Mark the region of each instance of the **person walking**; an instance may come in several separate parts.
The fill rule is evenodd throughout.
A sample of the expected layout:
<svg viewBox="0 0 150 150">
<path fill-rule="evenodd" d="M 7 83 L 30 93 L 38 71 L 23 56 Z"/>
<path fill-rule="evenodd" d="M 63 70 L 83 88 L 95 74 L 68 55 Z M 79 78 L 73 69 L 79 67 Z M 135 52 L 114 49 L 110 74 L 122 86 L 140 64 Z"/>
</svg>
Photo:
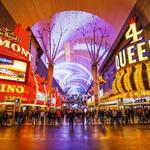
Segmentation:
<svg viewBox="0 0 150 150">
<path fill-rule="evenodd" d="M 38 124 L 39 120 L 39 114 L 38 110 L 34 110 L 33 115 L 33 125 L 36 126 Z"/>
<path fill-rule="evenodd" d="M 100 121 L 100 124 L 101 122 L 103 126 L 104 124 L 104 110 L 103 109 L 99 109 L 98 113 L 98 117 Z"/>
<path fill-rule="evenodd" d="M 0 109 L 0 126 L 2 126 L 2 119 L 3 115 L 2 117 L 2 111 Z"/>
<path fill-rule="evenodd" d="M 17 117 L 17 121 L 19 126 L 21 126 L 23 123 L 23 118 L 24 116 L 22 108 L 19 112 L 18 110 Z"/>
<path fill-rule="evenodd" d="M 49 110 L 47 115 L 48 119 L 48 124 L 50 125 L 52 122 L 52 114 L 51 110 Z"/>
<path fill-rule="evenodd" d="M 117 118 L 117 110 L 115 108 L 112 112 L 113 118 L 113 124 L 115 127 L 118 121 Z"/>
<path fill-rule="evenodd" d="M 52 122 L 52 126 L 55 126 L 56 117 L 55 110 L 52 110 L 51 114 Z"/>
<path fill-rule="evenodd" d="M 132 124 L 134 124 L 134 109 L 132 107 L 130 110 L 130 119 Z"/>
<path fill-rule="evenodd" d="M 57 110 L 56 113 L 56 117 L 58 124 L 59 127 L 61 123 L 61 114 L 60 110 Z"/>
<path fill-rule="evenodd" d="M 118 120 L 117 123 L 118 121 L 118 126 L 119 126 L 121 125 L 119 124 L 124 125 L 122 118 L 122 111 L 120 110 L 118 110 L 117 115 Z"/>
<path fill-rule="evenodd" d="M 91 111 L 92 120 L 92 124 L 96 123 L 95 122 L 95 119 L 96 111 L 94 110 Z"/>
<path fill-rule="evenodd" d="M 40 117 L 41 125 L 44 125 L 44 121 L 45 113 L 43 110 L 40 112 Z"/>
<path fill-rule="evenodd" d="M 85 123 L 85 113 L 82 109 L 81 111 L 81 119 L 83 126 Z"/>
<path fill-rule="evenodd" d="M 69 119 L 69 120 L 70 129 L 73 129 L 73 124 L 75 116 L 73 109 L 72 111 L 71 109 L 68 115 Z"/>
</svg>

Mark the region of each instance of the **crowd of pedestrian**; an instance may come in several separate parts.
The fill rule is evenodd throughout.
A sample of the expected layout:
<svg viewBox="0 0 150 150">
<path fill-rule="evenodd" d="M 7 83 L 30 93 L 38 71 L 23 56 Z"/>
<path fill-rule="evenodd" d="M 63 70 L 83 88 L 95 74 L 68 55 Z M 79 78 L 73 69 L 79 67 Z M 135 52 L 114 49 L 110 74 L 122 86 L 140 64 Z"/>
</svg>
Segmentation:
<svg viewBox="0 0 150 150">
<path fill-rule="evenodd" d="M 134 108 L 130 108 L 125 109 L 119 109 L 121 110 L 113 109 L 105 110 L 107 109 L 101 109 L 98 111 L 98 115 L 101 123 L 105 125 L 109 124 L 116 125 L 134 124 L 136 124 L 134 123 L 139 124 L 150 123 L 150 109 L 147 108 L 143 109 L 145 108 L 132 109 Z"/>
<path fill-rule="evenodd" d="M 121 110 L 113 109 L 107 109 L 89 110 L 84 111 L 82 110 L 75 110 L 77 111 L 70 110 L 66 115 L 66 116 L 69 120 L 70 126 L 73 126 L 73 123 L 77 125 L 78 123 L 82 123 L 84 126 L 84 124 L 91 125 L 95 123 L 100 123 L 103 125 L 119 125 L 117 126 L 128 124 L 141 124 L 150 123 L 150 109 L 146 108 L 145 109 L 143 108 L 134 109 L 132 108 L 128 109 L 129 108 L 125 109 L 119 109 Z"/>
<path fill-rule="evenodd" d="M 18 125 L 21 125 L 25 123 L 30 123 L 34 126 L 43 125 L 52 125 L 54 126 L 59 125 L 57 126 L 61 125 L 62 120 L 63 116 L 63 111 L 59 110 L 50 110 L 48 111 L 44 110 L 40 110 L 37 109 L 33 110 L 25 110 L 24 113 L 21 109 L 21 111 L 16 111 L 15 114 L 15 123 L 16 121 Z"/>
<path fill-rule="evenodd" d="M 20 111 L 16 111 L 15 114 L 15 123 L 20 126 L 24 124 L 25 123 L 29 123 L 33 125 L 33 126 L 46 125 L 59 126 L 65 123 L 71 127 L 72 129 L 74 125 L 87 125 L 89 126 L 94 124 L 111 125 L 116 125 L 118 126 L 128 124 L 141 124 L 150 123 L 150 109 L 146 108 L 141 108 L 135 109 L 131 108 L 116 110 L 118 109 L 109 109 L 99 108 L 98 110 L 94 109 L 89 109 L 85 108 L 87 109 L 72 109 L 58 110 L 60 109 L 54 110 L 43 110 L 39 109 L 31 110 L 27 110 L 23 111 L 22 108 Z M 7 124 L 9 117 L 6 111 L 1 110 L 0 113 L 0 126 L 7 126 Z"/>
</svg>

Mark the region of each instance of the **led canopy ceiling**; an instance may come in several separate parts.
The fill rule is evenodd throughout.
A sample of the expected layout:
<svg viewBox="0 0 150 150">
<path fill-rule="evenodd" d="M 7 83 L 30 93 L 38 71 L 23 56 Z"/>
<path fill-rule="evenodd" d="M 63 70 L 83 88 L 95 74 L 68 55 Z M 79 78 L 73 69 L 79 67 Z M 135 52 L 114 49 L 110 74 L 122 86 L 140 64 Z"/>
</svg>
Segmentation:
<svg viewBox="0 0 150 150">
<path fill-rule="evenodd" d="M 93 80 L 92 76 L 91 65 L 92 64 L 91 59 L 89 53 L 87 49 L 87 45 L 90 46 L 90 42 L 86 44 L 82 34 L 79 31 L 85 28 L 87 32 L 87 38 L 91 38 L 93 35 L 91 31 L 90 24 L 95 23 L 96 23 L 96 25 L 102 29 L 107 31 L 108 37 L 108 42 L 110 46 L 115 39 L 116 33 L 113 27 L 108 23 L 97 16 L 95 16 L 92 14 L 84 12 L 78 11 L 63 11 L 65 12 L 60 12 L 55 14 L 52 18 L 47 18 L 39 22 L 32 26 L 32 30 L 34 34 L 43 49 L 43 45 L 41 40 L 38 35 L 38 31 L 42 31 L 45 27 L 45 30 L 51 28 L 51 37 L 52 41 L 51 48 L 53 51 L 55 44 L 54 44 L 57 39 L 61 29 L 64 33 L 60 42 L 56 57 L 55 56 L 54 65 L 54 77 L 58 82 L 62 89 L 68 94 L 81 94 L 86 92 L 91 84 Z M 103 61 L 107 55 L 108 52 L 106 52 L 105 47 L 102 46 L 100 52 L 99 52 L 102 57 L 99 65 L 100 65 L 104 62 Z M 47 58 L 45 54 L 43 54 L 41 58 L 47 67 L 48 63 L 48 62 Z M 44 39 L 47 44 L 47 39 L 49 38 L 48 34 L 44 33 Z M 47 48 L 50 45 L 46 44 Z M 99 46 L 97 45 L 95 44 L 95 46 Z"/>
</svg>

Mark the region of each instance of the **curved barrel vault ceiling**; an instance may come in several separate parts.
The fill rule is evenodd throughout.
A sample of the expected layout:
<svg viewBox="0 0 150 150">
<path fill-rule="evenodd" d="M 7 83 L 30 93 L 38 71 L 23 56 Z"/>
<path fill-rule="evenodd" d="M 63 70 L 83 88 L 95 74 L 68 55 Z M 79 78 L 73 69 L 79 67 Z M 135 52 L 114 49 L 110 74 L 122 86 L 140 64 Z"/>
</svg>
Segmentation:
<svg viewBox="0 0 150 150">
<path fill-rule="evenodd" d="M 4 5 L 10 13 L 15 20 L 17 22 L 21 22 L 24 27 L 31 26 L 40 20 L 44 19 L 48 16 L 52 16 L 57 12 L 70 10 L 83 11 L 91 13 L 96 15 L 102 18 L 114 27 L 117 32 L 120 31 L 121 28 L 124 22 L 131 10 L 137 0 L 94 0 L 96 1 L 90 0 L 11 0 L 1 0 Z"/>
<path fill-rule="evenodd" d="M 85 26 L 90 22 L 90 17 L 94 15 L 96 16 L 96 21 L 106 27 L 107 25 L 108 33 L 110 36 L 110 43 L 112 44 L 119 32 L 130 12 L 136 1 L 137 0 L 98 0 L 94 2 L 91 0 L 30 0 L 12 0 L 14 1 L 6 0 L 1 0 L 4 5 L 12 16 L 16 22 L 21 23 L 26 29 L 29 25 L 31 27 L 34 34 L 37 35 L 37 29 L 41 29 L 45 26 L 47 18 L 50 16 L 53 18 L 50 22 L 55 23 L 54 31 L 51 36 L 54 36 L 60 25 L 64 28 L 70 28 L 70 31 L 64 36 L 60 45 L 59 50 L 58 56 L 55 61 L 54 70 L 54 76 L 57 80 L 64 91 L 69 92 L 66 94 L 74 94 L 85 93 L 88 88 L 92 82 L 91 63 L 88 52 L 85 45 L 83 38 L 77 32 L 75 27 L 79 28 Z M 71 62 L 66 62 L 65 58 L 64 47 L 64 43 L 69 41 L 71 48 Z M 47 65 L 46 59 L 44 55 L 42 56 L 43 62 Z M 100 52 L 104 55 L 105 49 Z M 104 60 L 107 55 L 106 52 L 103 58 Z M 42 48 L 41 41 L 37 39 L 41 46 Z M 65 22 L 64 16 L 67 21 Z M 104 61 L 102 59 L 101 63 Z M 68 19 L 70 20 L 68 23 Z"/>
<path fill-rule="evenodd" d="M 69 94 L 73 94 L 77 93 L 77 94 L 86 92 L 91 84 L 93 79 L 92 77 L 91 64 L 92 64 L 86 45 L 82 35 L 81 34 L 77 29 L 81 29 L 84 27 L 88 31 L 87 38 L 89 38 L 93 36 L 93 34 L 90 29 L 89 23 L 90 23 L 94 20 L 95 23 L 96 21 L 97 26 L 102 28 L 103 29 L 107 28 L 107 31 L 109 35 L 109 43 L 113 43 L 112 42 L 116 33 L 113 27 L 101 18 L 90 13 L 79 11 L 62 11 L 64 12 L 59 12 L 56 14 L 51 18 L 44 19 L 38 22 L 32 26 L 32 30 L 36 37 L 40 37 L 38 35 L 38 30 L 42 31 L 43 27 L 47 28 L 46 24 L 50 22 L 51 27 L 54 23 L 55 25 L 51 33 L 51 38 L 57 39 L 56 38 L 58 37 L 58 33 L 61 27 L 64 32 L 67 28 L 67 30 L 61 40 L 58 52 L 57 58 L 55 59 L 54 68 L 54 76 L 64 91 L 65 91 Z M 64 48 L 65 50 L 65 43 L 69 44 L 70 50 L 70 60 L 68 61 L 67 62 Z M 44 54 L 42 58 L 42 59 L 46 66 L 47 66 L 48 63 L 46 58 Z M 46 42 L 48 38 L 48 34 L 43 34 L 44 40 Z M 42 48 L 43 46 L 42 42 L 40 38 L 36 38 L 40 44 Z M 101 55 L 105 54 L 105 49 L 103 48 L 102 47 L 100 54 Z M 101 36 L 98 33 L 97 36 Z M 53 46 L 51 46 L 52 48 L 53 50 Z"/>
</svg>

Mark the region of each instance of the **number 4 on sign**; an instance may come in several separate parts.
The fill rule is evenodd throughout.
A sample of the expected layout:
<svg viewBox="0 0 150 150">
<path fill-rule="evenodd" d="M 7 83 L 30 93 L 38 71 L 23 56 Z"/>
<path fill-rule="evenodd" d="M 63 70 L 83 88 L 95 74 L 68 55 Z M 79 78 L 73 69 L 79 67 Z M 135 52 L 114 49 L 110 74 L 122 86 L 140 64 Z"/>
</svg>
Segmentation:
<svg viewBox="0 0 150 150">
<path fill-rule="evenodd" d="M 141 37 L 137 38 L 139 37 L 137 36 L 141 34 L 143 30 L 137 31 L 136 24 L 135 22 L 132 22 L 129 27 L 129 28 L 126 33 L 125 36 L 126 39 L 133 38 L 132 42 L 130 43 L 134 43 L 141 40 L 143 38 Z"/>
</svg>

